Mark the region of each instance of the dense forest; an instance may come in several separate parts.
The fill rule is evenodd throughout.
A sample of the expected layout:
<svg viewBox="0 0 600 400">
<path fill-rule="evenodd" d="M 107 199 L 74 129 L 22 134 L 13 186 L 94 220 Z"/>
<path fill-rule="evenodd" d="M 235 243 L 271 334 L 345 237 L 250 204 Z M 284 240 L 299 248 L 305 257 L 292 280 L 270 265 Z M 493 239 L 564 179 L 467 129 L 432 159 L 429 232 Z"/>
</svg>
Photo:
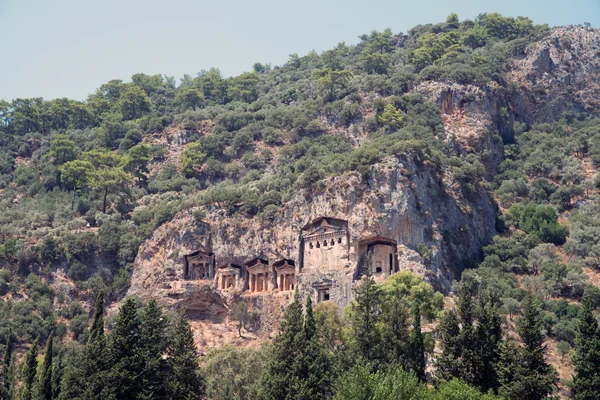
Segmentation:
<svg viewBox="0 0 600 400">
<path fill-rule="evenodd" d="M 389 30 L 362 35 L 357 45 L 340 44 L 324 53 L 293 54 L 283 66 L 256 63 L 248 73 L 225 79 L 216 68 L 176 80 L 169 76 L 137 74 L 128 82 L 112 79 L 83 101 L 35 98 L 0 101 L 0 336 L 3 358 L 0 391 L 5 399 L 536 399 L 567 393 L 578 399 L 594 399 L 600 391 L 600 333 L 597 320 L 600 290 L 590 282 L 600 267 L 600 174 L 600 121 L 584 111 L 567 111 L 554 123 L 530 125 L 499 118 L 493 140 L 503 148 L 502 162 L 491 170 L 489 153 L 465 150 L 447 137 L 439 107 L 411 90 L 422 82 L 439 81 L 475 86 L 504 85 L 508 66 L 551 30 L 526 18 L 506 17 L 493 13 L 462 21 L 452 13 L 444 23 L 416 26 L 406 34 L 394 34 Z M 377 284 L 368 274 L 355 289 L 355 301 L 343 311 L 330 301 L 314 305 L 296 293 L 272 342 L 257 348 L 223 347 L 199 356 L 186 315 L 166 312 L 153 300 L 146 304 L 125 296 L 138 247 L 178 212 L 193 209 L 197 219 L 216 204 L 229 215 L 253 218 L 267 227 L 298 188 L 319 192 L 325 178 L 353 171 L 366 175 L 371 166 L 387 157 L 408 158 L 443 177 L 447 171 L 465 198 L 487 190 L 498 202 L 497 236 L 482 250 L 481 259 L 471 261 L 446 298 L 418 276 L 402 271 Z M 190 136 L 177 155 L 149 141 L 176 127 Z M 550 349 L 573 371 L 572 379 L 561 379 L 547 358 Z M 235 311 L 242 332 L 250 315 L 241 304 Z M 68 296 L 54 289 L 63 282 L 73 282 L 74 294 Z M 105 305 L 121 302 L 118 313 L 106 318 Z M 417 250 L 426 261 L 429 249 L 424 245 Z"/>
</svg>

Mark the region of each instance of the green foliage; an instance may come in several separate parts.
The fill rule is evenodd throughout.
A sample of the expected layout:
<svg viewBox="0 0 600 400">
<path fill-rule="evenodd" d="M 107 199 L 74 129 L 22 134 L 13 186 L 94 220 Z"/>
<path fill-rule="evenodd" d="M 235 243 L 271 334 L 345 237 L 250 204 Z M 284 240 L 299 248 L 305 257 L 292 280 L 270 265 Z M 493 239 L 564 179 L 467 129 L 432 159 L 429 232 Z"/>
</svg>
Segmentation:
<svg viewBox="0 0 600 400">
<path fill-rule="evenodd" d="M 583 300 L 583 306 L 580 311 L 575 353 L 573 362 L 575 371 L 572 388 L 574 399 L 579 400 L 593 399 L 597 394 L 600 389 L 600 332 L 597 321 L 592 312 L 593 308 L 592 291 L 586 291 Z"/>
<path fill-rule="evenodd" d="M 265 350 L 259 350 L 239 348 L 232 346 L 223 346 L 222 348 L 210 350 L 203 360 L 204 364 L 202 370 L 206 378 L 206 393 L 208 398 L 219 400 L 246 400 L 260 398 L 259 387 L 260 377 L 265 367 Z"/>
</svg>

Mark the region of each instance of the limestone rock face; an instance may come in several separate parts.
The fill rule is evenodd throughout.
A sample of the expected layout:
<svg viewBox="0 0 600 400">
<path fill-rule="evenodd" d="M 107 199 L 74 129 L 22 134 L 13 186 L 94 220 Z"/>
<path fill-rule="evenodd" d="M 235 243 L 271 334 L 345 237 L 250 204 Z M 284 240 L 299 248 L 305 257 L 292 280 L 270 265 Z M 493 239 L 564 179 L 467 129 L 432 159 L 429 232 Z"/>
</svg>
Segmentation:
<svg viewBox="0 0 600 400">
<path fill-rule="evenodd" d="M 447 183 L 448 177 L 439 175 L 432 168 L 417 164 L 413 161 L 389 158 L 372 167 L 370 175 L 365 179 L 355 172 L 328 179 L 323 189 L 316 192 L 300 191 L 286 204 L 278 217 L 267 225 L 256 220 L 228 216 L 219 208 L 212 209 L 203 221 L 196 221 L 189 212 L 160 227 L 149 241 L 142 246 L 134 265 L 130 294 L 145 298 L 156 297 L 168 308 L 182 308 L 199 317 L 222 318 L 240 297 L 251 296 L 245 292 L 217 290 L 215 280 L 187 281 L 183 279 L 184 256 L 200 249 L 214 252 L 217 264 L 235 263 L 240 265 L 254 257 L 261 257 L 272 262 L 282 259 L 301 260 L 300 235 L 303 227 L 315 219 L 325 216 L 347 221 L 349 242 L 347 261 L 336 268 L 319 271 L 312 269 L 305 274 L 297 261 L 296 270 L 302 292 L 317 296 L 313 286 L 318 283 L 331 285 L 331 299 L 345 306 L 352 298 L 352 288 L 360 258 L 360 244 L 362 239 L 372 237 L 384 237 L 398 244 L 396 257 L 399 269 L 409 269 L 423 275 L 439 289 L 447 290 L 459 269 L 461 260 L 475 255 L 483 244 L 495 233 L 495 215 L 493 203 L 483 189 L 468 200 Z M 432 249 L 432 256 L 427 265 L 415 251 L 420 242 Z"/>
</svg>

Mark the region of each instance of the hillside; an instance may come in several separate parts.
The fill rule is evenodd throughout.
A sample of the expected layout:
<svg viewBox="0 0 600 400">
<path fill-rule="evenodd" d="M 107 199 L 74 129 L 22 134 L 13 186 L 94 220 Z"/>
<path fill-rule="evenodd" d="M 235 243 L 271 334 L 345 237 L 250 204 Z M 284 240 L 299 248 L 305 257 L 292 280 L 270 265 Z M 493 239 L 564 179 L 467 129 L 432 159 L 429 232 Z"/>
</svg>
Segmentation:
<svg viewBox="0 0 600 400">
<path fill-rule="evenodd" d="M 51 331 L 67 342 L 87 343 L 90 331 L 88 325 L 97 292 L 106 292 L 109 328 L 127 294 L 146 302 L 154 297 L 168 312 L 184 310 L 194 329 L 196 343 L 203 352 L 227 344 L 256 347 L 273 337 L 296 288 L 319 303 L 331 301 L 343 308 L 356 299 L 355 291 L 367 267 L 384 289 L 399 271 L 411 271 L 432 298 L 434 289 L 446 296 L 446 310 L 459 301 L 455 297 L 468 286 L 475 299 L 488 295 L 503 316 L 503 333 L 517 339 L 515 320 L 529 291 L 539 297 L 548 361 L 569 381 L 573 370 L 568 352 L 576 345 L 577 319 L 585 288 L 600 285 L 600 225 L 598 203 L 600 148 L 600 31 L 589 27 L 534 25 L 530 19 L 487 14 L 462 22 L 453 14 L 443 23 L 417 26 L 405 34 L 388 30 L 362 35 L 357 45 L 340 44 L 322 54 L 293 55 L 283 66 L 255 63 L 252 72 L 225 79 L 216 68 L 176 81 L 168 76 L 135 74 L 129 83 L 112 79 L 83 101 L 30 99 L 0 100 L 0 149 L 0 338 L 14 331 L 21 354 L 38 335 L 44 342 Z M 429 350 L 428 372 L 433 376 L 435 360 L 443 351 L 438 332 L 440 295 L 436 295 L 435 306 L 424 330 L 439 342 Z M 236 321 L 241 303 L 250 311 L 251 321 L 244 325 L 245 339 Z M 596 295 L 594 307 L 600 306 L 600 290 L 587 289 Z"/>
</svg>

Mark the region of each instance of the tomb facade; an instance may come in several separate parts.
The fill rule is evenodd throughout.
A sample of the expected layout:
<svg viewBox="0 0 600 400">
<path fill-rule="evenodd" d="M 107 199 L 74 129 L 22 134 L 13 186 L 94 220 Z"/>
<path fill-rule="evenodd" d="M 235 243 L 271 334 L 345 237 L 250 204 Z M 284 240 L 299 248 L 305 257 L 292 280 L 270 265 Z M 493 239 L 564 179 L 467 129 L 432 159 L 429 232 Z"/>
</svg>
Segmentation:
<svg viewBox="0 0 600 400">
<path fill-rule="evenodd" d="M 295 264 L 294 260 L 288 259 L 283 259 L 273 263 L 273 266 L 275 273 L 278 291 L 288 291 L 296 289 L 296 277 Z"/>
<path fill-rule="evenodd" d="M 246 288 L 250 293 L 257 293 L 270 291 L 273 287 L 274 274 L 267 260 L 257 257 L 246 262 L 244 266 L 245 270 Z"/>
<path fill-rule="evenodd" d="M 367 257 L 371 256 L 371 274 L 376 277 L 386 277 L 398 271 L 397 244 L 395 240 L 379 236 L 375 236 L 359 241 L 359 260 L 355 279 L 360 279 L 361 275 L 365 272 Z"/>
<path fill-rule="evenodd" d="M 349 247 L 350 249 L 348 226 L 347 221 L 339 219 L 325 217 L 321 217 L 314 220 L 303 228 L 301 233 L 300 254 L 300 272 L 323 272 L 343 269 L 349 265 Z"/>
<path fill-rule="evenodd" d="M 217 284 L 217 288 L 221 290 L 230 290 L 242 287 L 242 267 L 239 265 L 229 263 L 220 265 L 217 269 L 216 278 Z"/>
<path fill-rule="evenodd" d="M 201 250 L 199 250 L 184 256 L 184 265 L 183 278 L 186 280 L 210 280 L 214 278 L 215 262 L 215 257 L 213 253 Z"/>
</svg>

